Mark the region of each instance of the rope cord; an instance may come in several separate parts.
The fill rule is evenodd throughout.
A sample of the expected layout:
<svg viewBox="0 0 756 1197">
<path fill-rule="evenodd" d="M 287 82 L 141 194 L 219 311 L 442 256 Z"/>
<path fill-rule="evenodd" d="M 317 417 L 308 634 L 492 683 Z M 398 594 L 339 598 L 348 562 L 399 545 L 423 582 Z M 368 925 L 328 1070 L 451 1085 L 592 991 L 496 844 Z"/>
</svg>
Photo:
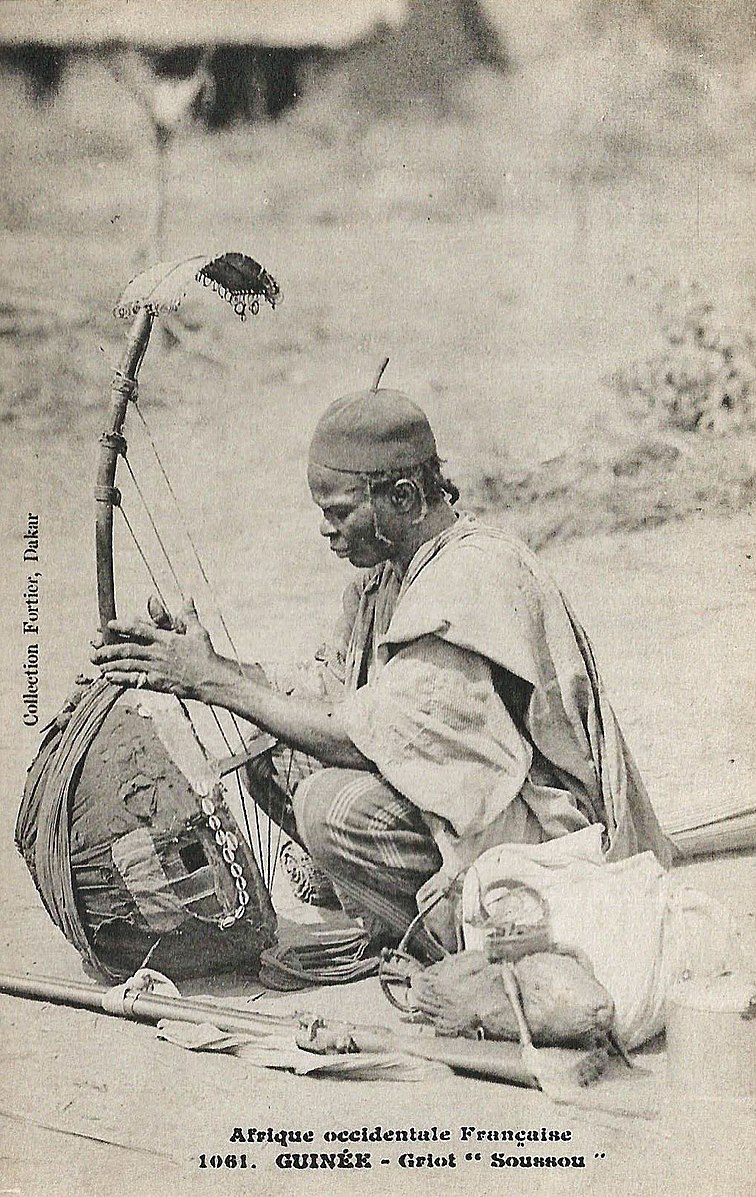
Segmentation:
<svg viewBox="0 0 756 1197">
<path fill-rule="evenodd" d="M 119 507 L 130 535 L 159 598 L 164 608 L 168 611 L 168 606 L 154 572 L 149 562 L 132 525 L 124 509 Z M 177 699 L 179 706 L 192 729 L 194 737 L 206 759 L 208 754 L 199 736 L 196 726 L 189 710 L 183 700 Z M 227 744 L 228 749 L 230 753 L 230 745 Z"/>
</svg>

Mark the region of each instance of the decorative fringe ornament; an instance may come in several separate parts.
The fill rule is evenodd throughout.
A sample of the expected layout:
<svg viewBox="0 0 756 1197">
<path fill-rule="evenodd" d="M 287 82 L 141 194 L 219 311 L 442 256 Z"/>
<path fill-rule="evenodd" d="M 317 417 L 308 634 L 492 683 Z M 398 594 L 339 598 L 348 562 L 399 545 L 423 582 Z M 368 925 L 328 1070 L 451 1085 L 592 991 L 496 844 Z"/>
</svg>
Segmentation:
<svg viewBox="0 0 756 1197">
<path fill-rule="evenodd" d="M 199 255 L 180 260 L 159 263 L 132 279 L 116 303 L 114 314 L 120 318 L 134 318 L 141 310 L 153 317 L 178 310 L 193 282 L 209 287 L 232 307 L 241 320 L 259 313 L 261 298 L 274 309 L 283 299 L 277 282 L 257 261 L 242 253 L 232 252 L 211 258 Z"/>
</svg>

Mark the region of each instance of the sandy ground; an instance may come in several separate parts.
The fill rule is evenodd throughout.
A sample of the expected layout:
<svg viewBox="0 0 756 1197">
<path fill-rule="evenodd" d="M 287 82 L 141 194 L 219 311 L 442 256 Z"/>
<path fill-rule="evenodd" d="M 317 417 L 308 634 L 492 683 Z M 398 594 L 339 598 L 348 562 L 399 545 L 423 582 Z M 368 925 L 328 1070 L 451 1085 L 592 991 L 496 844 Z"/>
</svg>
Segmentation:
<svg viewBox="0 0 756 1197">
<path fill-rule="evenodd" d="M 513 1179 L 490 1167 L 491 1144 L 485 1143 L 482 1161 L 466 1160 L 459 1127 L 555 1127 L 573 1130 L 574 1151 L 586 1155 L 585 1173 L 527 1177 L 534 1192 L 610 1192 L 631 1182 L 637 1193 L 684 1192 L 747 1193 L 744 1165 L 749 1152 L 745 1111 L 725 1106 L 665 1106 L 664 1053 L 656 1048 L 640 1058 L 645 1071 L 633 1080 L 635 1098 L 656 1116 L 631 1119 L 555 1105 L 542 1095 L 459 1077 L 400 1083 L 315 1080 L 253 1069 L 238 1059 L 191 1056 L 156 1040 L 150 1028 L 124 1025 L 106 1017 L 3 998 L 2 1157 L 7 1190 L 26 1194 L 119 1193 L 132 1184 L 159 1194 L 259 1192 L 352 1191 L 353 1172 L 301 1174 L 276 1170 L 273 1160 L 281 1148 L 268 1145 L 247 1148 L 249 1174 L 200 1168 L 200 1153 L 227 1155 L 233 1126 L 312 1127 L 317 1137 L 329 1129 L 408 1125 L 450 1128 L 459 1170 L 410 1171 L 398 1165 L 399 1148 L 387 1144 L 366 1181 L 374 1192 L 443 1191 L 463 1178 L 484 1193 L 498 1192 Z M 745 616 L 753 587 L 746 520 L 700 521 L 684 526 L 572 545 L 548 556 L 589 626 L 612 691 L 665 823 L 673 822 L 687 794 L 710 794 L 713 804 L 754 783 L 748 757 L 748 677 L 753 668 L 753 643 Z M 3 774 L 8 782 L 2 834 L 4 927 L 2 969 L 80 978 L 79 958 L 51 926 L 10 843 L 12 818 L 31 742 L 25 735 L 3 746 Z M 686 880 L 727 903 L 737 919 L 747 952 L 756 944 L 752 858 L 738 855 L 691 862 L 679 868 Z M 306 1009 L 391 1024 L 391 1012 L 373 981 L 343 990 L 268 1000 L 270 1009 Z"/>
</svg>

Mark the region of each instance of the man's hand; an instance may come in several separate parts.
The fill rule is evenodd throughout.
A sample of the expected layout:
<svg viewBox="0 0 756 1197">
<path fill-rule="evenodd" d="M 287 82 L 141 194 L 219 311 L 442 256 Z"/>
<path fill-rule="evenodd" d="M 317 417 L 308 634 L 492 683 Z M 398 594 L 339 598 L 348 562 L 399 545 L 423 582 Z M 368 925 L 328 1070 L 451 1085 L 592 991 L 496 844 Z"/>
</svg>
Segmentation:
<svg viewBox="0 0 756 1197">
<path fill-rule="evenodd" d="M 342 724 L 337 704 L 325 699 L 303 698 L 280 694 L 271 688 L 260 666 L 244 667 L 215 653 L 209 635 L 200 622 L 191 600 L 173 620 L 158 599 L 152 599 L 148 605 L 149 619 L 109 622 L 108 629 L 120 638 L 116 643 L 103 645 L 94 641 L 92 659 L 109 681 L 122 686 L 159 691 L 221 707 L 331 766 L 370 770 L 374 766 L 357 750 Z"/>
<path fill-rule="evenodd" d="M 155 626 L 165 630 L 172 630 L 179 631 L 183 630 L 177 624 L 158 596 L 153 594 L 148 598 L 147 605 L 148 614 Z"/>
<path fill-rule="evenodd" d="M 151 620 L 110 621 L 107 628 L 122 638 L 119 642 L 97 647 L 91 658 L 108 680 L 118 685 L 148 689 L 173 694 L 181 698 L 202 698 L 203 685 L 226 673 L 227 663 L 214 652 L 209 635 L 199 621 L 193 601 L 187 602 L 174 623 L 159 601 L 152 601 L 148 607 Z"/>
</svg>

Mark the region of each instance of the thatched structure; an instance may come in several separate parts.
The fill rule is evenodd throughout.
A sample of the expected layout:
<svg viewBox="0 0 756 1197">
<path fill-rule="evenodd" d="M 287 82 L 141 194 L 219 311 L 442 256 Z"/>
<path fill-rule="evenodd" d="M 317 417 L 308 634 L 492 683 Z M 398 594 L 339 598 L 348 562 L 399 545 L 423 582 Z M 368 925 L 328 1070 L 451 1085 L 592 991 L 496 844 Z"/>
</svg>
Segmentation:
<svg viewBox="0 0 756 1197">
<path fill-rule="evenodd" d="M 358 73 L 370 61 L 371 71 L 385 77 L 387 93 L 402 91 L 405 86 L 437 95 L 445 80 L 475 61 L 503 65 L 503 53 L 480 0 L 315 0 L 211 0 L 127 0 L 5 0 L 0 7 L 0 60 L 24 72 L 33 95 L 44 99 L 54 93 L 71 56 L 134 49 L 147 56 L 157 73 L 174 77 L 190 76 L 201 59 L 208 64 L 216 95 L 205 116 L 215 127 L 239 118 L 254 119 L 276 115 L 302 94 L 316 75 L 333 63 L 354 58 Z M 364 80 L 367 91 L 372 89 L 371 79 Z"/>
</svg>

